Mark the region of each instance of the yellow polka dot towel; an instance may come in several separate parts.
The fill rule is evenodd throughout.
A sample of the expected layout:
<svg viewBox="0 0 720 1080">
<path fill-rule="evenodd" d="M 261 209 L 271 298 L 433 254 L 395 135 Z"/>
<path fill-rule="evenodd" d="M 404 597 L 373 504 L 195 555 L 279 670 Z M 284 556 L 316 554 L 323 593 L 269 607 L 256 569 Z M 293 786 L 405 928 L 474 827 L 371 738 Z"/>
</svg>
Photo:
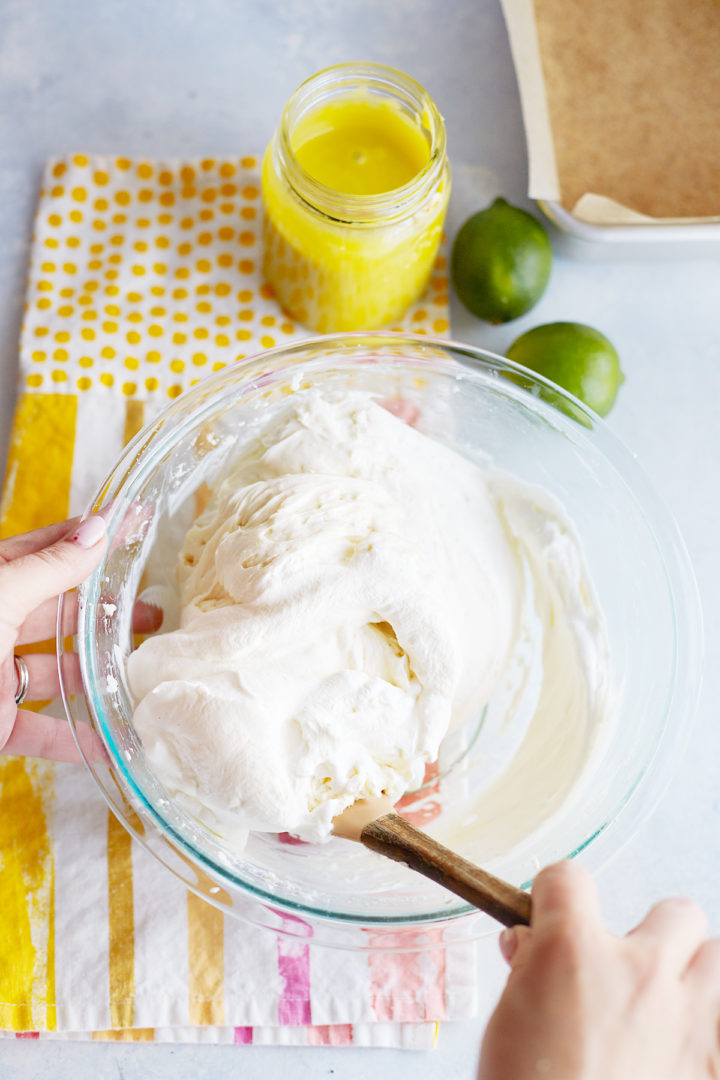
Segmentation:
<svg viewBox="0 0 720 1080">
<path fill-rule="evenodd" d="M 224 161 L 206 160 L 184 165 L 79 156 L 49 164 L 38 217 L 20 359 L 28 388 L 74 393 L 107 390 L 162 405 L 207 374 L 265 348 L 308 334 L 280 311 L 270 287 L 259 279 L 260 206 L 257 161 L 252 157 Z M 399 328 L 441 334 L 448 330 L 446 279 L 440 266 L 427 297 L 410 311 Z"/>
<path fill-rule="evenodd" d="M 433 1045 L 439 1020 L 471 1017 L 475 1006 L 474 950 L 455 946 L 419 954 L 339 953 L 245 925 L 204 904 L 140 848 L 110 814 L 84 767 L 0 757 L 0 1028 L 6 1037 L 397 1046 L 424 1048 Z M 79 155 L 48 164 L 36 221 L 20 359 L 21 391 L 16 412 L 0 523 L 3 535 L 27 530 L 82 510 L 130 437 L 174 397 L 208 373 L 278 343 L 307 335 L 282 313 L 259 273 L 259 176 L 256 158 L 166 163 Z M 407 315 L 402 328 L 441 334 L 448 330 L 446 280 L 442 255 L 426 298 Z"/>
</svg>

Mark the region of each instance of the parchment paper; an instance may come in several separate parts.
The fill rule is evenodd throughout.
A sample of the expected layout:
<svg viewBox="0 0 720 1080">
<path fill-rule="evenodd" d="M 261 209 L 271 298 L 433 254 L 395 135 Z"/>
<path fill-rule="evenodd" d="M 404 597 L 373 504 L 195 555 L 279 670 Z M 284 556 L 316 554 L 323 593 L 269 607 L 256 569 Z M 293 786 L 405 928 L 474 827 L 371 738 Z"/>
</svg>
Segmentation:
<svg viewBox="0 0 720 1080">
<path fill-rule="evenodd" d="M 720 220 L 720 0 L 502 0 L 520 87 L 530 162 L 529 196 L 557 201 L 583 220 L 607 224 L 664 220 Z"/>
</svg>

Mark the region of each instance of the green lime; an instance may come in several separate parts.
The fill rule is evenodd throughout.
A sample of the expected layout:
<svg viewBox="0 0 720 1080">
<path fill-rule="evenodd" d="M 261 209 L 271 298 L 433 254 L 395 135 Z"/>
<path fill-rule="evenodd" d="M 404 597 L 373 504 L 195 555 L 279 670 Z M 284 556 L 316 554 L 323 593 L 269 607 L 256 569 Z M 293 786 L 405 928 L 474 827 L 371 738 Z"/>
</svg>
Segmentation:
<svg viewBox="0 0 720 1080">
<path fill-rule="evenodd" d="M 509 359 L 542 375 L 578 398 L 601 416 L 605 416 L 612 408 L 624 379 L 618 354 L 611 342 L 600 332 L 584 324 L 568 322 L 557 322 L 538 326 L 518 337 L 505 354 Z"/>
<path fill-rule="evenodd" d="M 531 213 L 510 204 L 503 198 L 497 198 L 490 206 L 470 217 L 461 227 L 454 241 L 451 259 L 452 279 L 457 296 L 473 314 L 491 323 L 503 323 L 523 315 L 537 303 L 545 290 L 550 276 L 552 263 L 552 248 L 545 228 Z"/>
</svg>

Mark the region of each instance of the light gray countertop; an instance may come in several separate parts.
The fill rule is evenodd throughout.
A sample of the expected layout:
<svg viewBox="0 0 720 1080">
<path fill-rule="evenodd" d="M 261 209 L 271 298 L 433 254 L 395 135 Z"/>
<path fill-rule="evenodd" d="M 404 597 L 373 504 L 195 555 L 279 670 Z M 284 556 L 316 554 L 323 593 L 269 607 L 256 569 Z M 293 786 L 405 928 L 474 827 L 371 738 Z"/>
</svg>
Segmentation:
<svg viewBox="0 0 720 1080">
<path fill-rule="evenodd" d="M 0 459 L 4 459 L 14 399 L 18 339 L 32 217 L 44 158 L 74 150 L 169 156 L 258 152 L 266 144 L 285 100 L 299 82 L 318 69 L 342 60 L 371 59 L 401 67 L 428 88 L 445 116 L 457 182 L 451 224 L 499 192 L 513 202 L 526 203 L 527 163 L 517 87 L 498 0 L 335 0 L 71 0 L 0 0 Z M 680 523 L 698 578 L 706 620 L 705 685 L 689 748 L 656 812 L 598 877 L 605 912 L 613 928 L 626 929 L 661 895 L 690 893 L 704 905 L 720 933 L 718 849 L 720 845 L 720 799 L 718 795 L 720 668 L 719 504 L 720 444 L 717 417 L 720 383 L 720 259 L 580 262 L 560 254 L 546 295 L 529 317 L 495 329 L 454 308 L 454 337 L 501 353 L 525 327 L 557 319 L 582 321 L 602 329 L 618 347 L 627 378 L 609 425 L 633 450 Z M 435 1053 L 348 1049 L 299 1049 L 0 1042 L 0 1065 L 7 1080 L 123 1077 L 127 1080 L 237 1076 L 365 1078 L 371 1069 L 396 1077 L 471 1080 L 485 1020 L 501 988 L 503 968 L 492 940 L 479 948 L 481 1007 L 477 1022 L 444 1027 Z"/>
</svg>

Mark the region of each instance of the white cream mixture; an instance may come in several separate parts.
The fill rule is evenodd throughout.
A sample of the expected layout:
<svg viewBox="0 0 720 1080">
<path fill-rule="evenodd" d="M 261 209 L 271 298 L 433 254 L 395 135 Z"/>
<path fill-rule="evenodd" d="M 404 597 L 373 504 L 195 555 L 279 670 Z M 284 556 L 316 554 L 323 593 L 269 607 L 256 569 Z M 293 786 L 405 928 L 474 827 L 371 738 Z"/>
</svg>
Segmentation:
<svg viewBox="0 0 720 1080">
<path fill-rule="evenodd" d="M 186 536 L 179 567 L 182 610 L 179 629 L 147 639 L 129 659 L 128 676 L 137 704 L 134 721 L 153 769 L 173 797 L 215 830 L 240 845 L 249 831 L 288 832 L 310 841 L 328 838 L 333 817 L 358 798 L 386 793 L 394 800 L 421 784 L 426 764 L 435 761 L 445 733 L 471 719 L 493 695 L 524 633 L 522 618 L 528 560 L 550 553 L 544 618 L 554 618 L 553 605 L 564 604 L 573 633 L 567 659 L 579 716 L 576 735 L 560 754 L 558 785 L 564 791 L 588 754 L 593 719 L 602 713 L 607 665 L 601 623 L 586 592 L 575 590 L 584 573 L 579 545 L 554 504 L 540 504 L 533 489 L 488 475 L 456 452 L 423 435 L 361 393 L 327 397 L 309 391 L 293 396 L 240 458 Z"/>
</svg>

